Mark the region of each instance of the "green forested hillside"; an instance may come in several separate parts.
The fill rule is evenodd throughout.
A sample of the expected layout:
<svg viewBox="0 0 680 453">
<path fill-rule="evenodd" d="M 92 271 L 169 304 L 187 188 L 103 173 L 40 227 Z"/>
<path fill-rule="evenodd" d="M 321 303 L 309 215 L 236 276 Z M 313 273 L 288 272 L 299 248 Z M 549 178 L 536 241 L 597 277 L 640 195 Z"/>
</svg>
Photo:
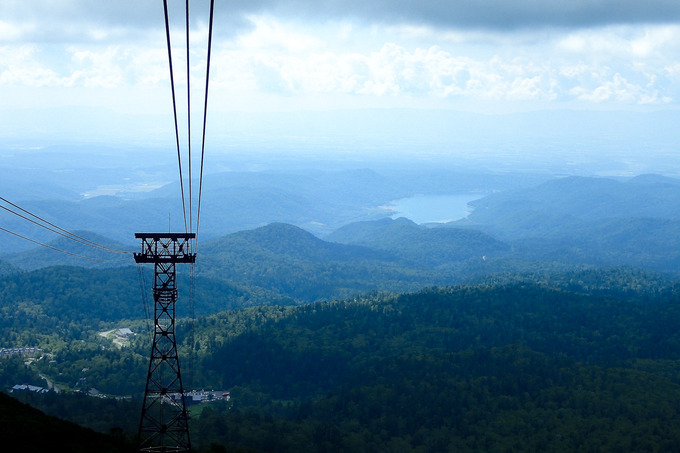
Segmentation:
<svg viewBox="0 0 680 453">
<path fill-rule="evenodd" d="M 287 351 L 312 348 L 322 350 L 334 357 L 336 365 L 342 360 L 359 361 L 361 354 L 402 355 L 426 350 L 453 351 L 521 344 L 542 353 L 559 354 L 582 362 L 622 364 L 634 358 L 658 358 L 664 343 L 675 341 L 676 334 L 663 328 L 680 315 L 674 301 L 680 290 L 678 285 L 650 280 L 648 287 L 637 283 L 618 289 L 610 286 L 616 279 L 646 281 L 645 275 L 629 271 L 607 273 L 587 272 L 549 279 L 542 283 L 524 279 L 516 279 L 501 283 L 427 290 L 418 293 L 401 295 L 378 294 L 357 300 L 286 308 L 262 307 L 247 309 L 237 314 L 213 315 L 197 322 L 197 341 L 216 346 L 222 341 L 225 357 L 259 356 L 246 351 L 275 344 Z M 272 374 L 272 378 L 280 382 L 287 373 L 295 373 L 297 379 L 320 380 L 303 371 L 302 363 L 285 372 Z M 225 373 L 235 373 L 239 368 L 215 359 L 212 364 L 225 367 Z M 247 319 L 259 319 L 263 316 L 271 321 L 243 326 Z M 273 361 L 278 354 L 273 346 L 268 351 Z M 320 359 L 308 361 L 312 365 L 324 362 Z M 224 380 L 224 386 L 239 384 Z M 248 340 L 236 340 L 247 333 Z M 680 351 L 672 351 L 670 358 L 674 358 Z M 268 367 L 272 361 L 264 360 Z"/>
<path fill-rule="evenodd" d="M 7 275 L 0 279 L 0 310 L 3 310 L 5 323 L 16 320 L 12 327 L 19 329 L 27 327 L 21 319 L 15 319 L 23 312 L 29 313 L 35 310 L 46 323 L 43 327 L 54 326 L 55 319 L 90 325 L 100 322 L 111 322 L 126 319 L 143 319 L 145 314 L 143 300 L 151 297 L 152 274 L 146 268 L 143 277 L 144 293 L 141 289 L 138 269 L 134 267 L 100 270 L 61 266 Z M 195 299 L 201 302 L 195 306 L 195 314 L 201 315 L 244 306 L 274 303 L 283 305 L 291 303 L 290 299 L 279 297 L 260 289 L 250 290 L 234 286 L 222 281 L 214 281 L 200 277 L 195 280 Z M 178 308 L 180 317 L 189 314 L 189 298 L 192 286 L 188 275 L 180 269 L 178 273 L 179 299 Z"/>
<path fill-rule="evenodd" d="M 328 449 L 369 451 L 387 446 L 402 451 L 532 451 L 545 450 L 568 451 L 662 451 L 680 442 L 680 379 L 680 338 L 674 326 L 680 319 L 677 285 L 630 271 L 588 272 L 555 277 L 541 283 L 521 279 L 502 284 L 430 290 L 408 295 L 375 295 L 359 300 L 310 305 L 286 309 L 252 308 L 239 313 L 211 316 L 197 323 L 197 346 L 207 352 L 198 375 L 219 380 L 215 385 L 233 389 L 234 409 L 221 415 L 218 408 L 201 414 L 197 429 L 205 436 L 265 450 L 294 451 L 301 444 L 320 452 Z M 273 429 L 279 436 L 261 436 Z M 261 416 L 248 416 L 253 410 Z"/>
<path fill-rule="evenodd" d="M 14 266 L 13 266 L 8 263 L 1 261 L 0 262 L 0 277 L 8 274 L 15 273 L 19 271 L 19 269 Z"/>
<path fill-rule="evenodd" d="M 220 378 L 222 387 L 234 386 L 234 408 L 221 423 L 218 409 L 202 414 L 198 425 L 203 435 L 219 436 L 222 442 L 254 446 L 262 450 L 293 451 L 300 443 L 314 450 L 367 451 L 383 448 L 405 451 L 662 451 L 680 443 L 680 379 L 680 337 L 673 327 L 680 319 L 676 304 L 677 286 L 631 285 L 625 290 L 606 290 L 615 280 L 644 280 L 644 275 L 619 271 L 610 274 L 584 273 L 555 278 L 554 284 L 517 281 L 505 284 L 430 290 L 403 296 L 377 295 L 356 301 L 316 304 L 284 310 L 250 309 L 236 317 L 218 315 L 203 320 L 198 331 L 214 344 L 203 363 L 205 376 Z M 235 326 L 243 326 L 244 319 L 269 318 L 228 335 Z M 280 435 L 259 437 L 272 429 Z M 253 410 L 263 415 L 255 418 L 246 415 Z"/>
<path fill-rule="evenodd" d="M 257 229 L 232 234 L 218 240 L 207 242 L 202 248 L 200 273 L 204 276 L 236 282 L 244 285 L 265 288 L 302 301 L 309 302 L 321 299 L 343 298 L 366 291 L 377 290 L 405 291 L 418 289 L 428 285 L 449 283 L 453 277 L 451 272 L 433 272 L 430 267 L 415 265 L 387 251 L 352 245 L 339 244 L 323 241 L 295 226 L 284 224 L 271 224 Z"/>
<path fill-rule="evenodd" d="M 139 351 L 111 349 L 111 341 L 100 336 L 99 332 L 128 327 L 148 342 L 149 321 L 143 321 L 152 314 L 151 275 L 146 275 L 141 280 L 145 287 L 142 293 L 138 271 L 134 267 L 103 270 L 75 268 L 63 266 L 11 274 L 0 277 L 0 348 L 30 347 L 41 348 L 49 357 L 39 363 L 38 367 L 58 384 L 72 389 L 81 378 L 87 379 L 88 385 L 99 387 L 104 392 L 123 395 L 138 392 L 143 383 L 148 344 L 144 343 Z M 291 300 L 257 288 L 247 289 L 236 287 L 225 282 L 196 277 L 194 289 L 187 274 L 180 274 L 178 283 L 180 290 L 177 311 L 179 317 L 198 316 L 240 307 L 275 303 L 282 305 L 291 304 Z M 0 372 L 0 385 L 23 383 L 26 375 Z M 33 376 L 27 382 L 40 385 L 40 380 Z M 23 376 L 22 381 L 17 382 L 15 378 Z"/>
<path fill-rule="evenodd" d="M 469 260 L 481 260 L 487 257 L 491 258 L 508 250 L 509 246 L 478 230 L 451 228 L 429 228 L 418 225 L 408 219 L 402 218 L 394 220 L 387 218 L 381 220 L 354 223 L 341 228 L 325 238 L 327 241 L 365 246 L 378 250 L 388 251 L 410 263 L 426 267 L 444 266 Z"/>
<path fill-rule="evenodd" d="M 214 444 L 257 451 L 476 451 L 671 451 L 680 443 L 680 335 L 679 283 L 660 276 L 632 270 L 618 269 L 609 271 L 588 271 L 554 275 L 500 276 L 475 285 L 433 288 L 410 294 L 374 293 L 348 300 L 293 306 L 257 306 L 215 314 L 178 323 L 183 367 L 192 387 L 231 390 L 232 401 L 192 407 L 191 429 L 199 452 Z M 89 386 L 132 393 L 140 392 L 149 337 L 140 334 L 122 351 L 102 341 L 95 346 L 106 351 L 91 355 L 84 346 L 57 354 L 55 364 L 32 364 L 48 377 L 60 370 L 73 381 L 86 367 Z M 56 413 L 63 413 L 54 398 L 46 404 Z M 95 410 L 85 399 L 78 404 L 82 411 Z"/>
<path fill-rule="evenodd" d="M 530 210 L 550 217 L 577 218 L 587 220 L 615 218 L 647 218 L 680 219 L 680 180 L 656 175 L 642 175 L 624 181 L 606 178 L 582 177 L 571 177 L 552 179 L 535 187 L 496 193 L 470 203 L 475 208 L 469 217 L 473 222 L 483 224 L 508 224 L 510 219 L 521 220 L 525 211 Z M 518 223 L 517 227 L 524 227 L 529 232 L 539 225 L 533 225 L 528 221 L 524 223 Z"/>
<path fill-rule="evenodd" d="M 480 232 L 444 229 L 435 231 L 417 227 L 404 233 L 386 234 L 384 240 L 392 243 L 392 249 L 326 242 L 293 225 L 276 223 L 251 230 L 243 231 L 200 244 L 200 253 L 197 260 L 197 307 L 205 313 L 252 304 L 286 304 L 347 297 L 371 290 L 412 291 L 428 286 L 452 284 L 483 271 L 483 254 L 501 250 L 505 246 Z M 129 304 L 137 281 L 133 268 L 111 270 L 103 269 L 90 272 L 80 268 L 62 272 L 63 276 L 43 266 L 59 261 L 60 253 L 50 250 L 34 250 L 17 255 L 27 268 L 40 267 L 36 272 L 16 277 L 19 287 L 31 279 L 45 281 L 28 289 L 28 294 L 38 291 L 49 298 L 53 298 L 51 286 L 67 284 L 75 279 L 80 287 L 78 291 L 89 292 L 89 297 L 102 298 L 96 294 L 100 285 L 112 301 L 105 308 L 127 313 L 128 307 L 118 307 L 116 302 L 122 291 L 127 291 L 125 305 Z M 10 295 L 13 300 L 25 293 L 15 292 Z M 185 287 L 186 280 L 180 280 L 180 291 Z M 216 293 L 225 296 L 215 300 Z M 204 285 L 200 279 L 210 279 Z M 53 277 L 61 281 L 52 282 Z"/>
<path fill-rule="evenodd" d="M 51 248 L 45 247 L 37 247 L 29 250 L 4 255 L 6 260 L 10 261 L 15 266 L 24 270 L 31 270 L 54 266 L 77 266 L 93 268 L 106 268 L 130 266 L 134 263 L 132 256 L 133 249 L 127 245 L 87 231 L 75 231 L 74 234 L 82 238 L 76 241 L 63 237 L 59 237 L 48 244 Z M 114 250 L 128 253 L 116 253 L 100 248 L 95 248 L 85 242 L 87 241 Z M 53 249 L 67 251 L 68 253 L 59 252 Z"/>
</svg>

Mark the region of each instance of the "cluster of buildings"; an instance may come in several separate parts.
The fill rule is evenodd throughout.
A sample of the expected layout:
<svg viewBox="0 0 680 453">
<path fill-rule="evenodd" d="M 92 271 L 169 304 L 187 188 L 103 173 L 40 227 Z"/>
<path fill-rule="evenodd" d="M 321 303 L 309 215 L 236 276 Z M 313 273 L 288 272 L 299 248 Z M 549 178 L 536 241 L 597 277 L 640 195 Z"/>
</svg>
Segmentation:
<svg viewBox="0 0 680 453">
<path fill-rule="evenodd" d="M 219 391 L 212 390 L 208 391 L 204 390 L 194 391 L 185 392 L 185 404 L 196 404 L 212 402 L 223 400 L 226 401 L 230 401 L 231 397 L 230 392 L 218 390 Z M 170 396 L 174 399 L 179 400 L 179 394 L 173 394 Z"/>
<path fill-rule="evenodd" d="M 17 347 L 15 348 L 4 348 L 0 349 L 0 358 L 4 358 L 9 357 L 16 355 L 20 355 L 27 356 L 41 353 L 43 351 L 39 348 L 33 347 Z"/>
<path fill-rule="evenodd" d="M 231 397 L 230 392 L 222 390 L 194 390 L 185 393 L 185 404 L 196 404 L 220 401 L 230 401 Z M 30 356 L 42 353 L 41 348 L 31 347 L 19 347 L 15 348 L 4 348 L 0 349 L 0 359 L 17 355 Z M 27 384 L 17 384 L 12 387 L 10 392 L 21 391 L 29 391 L 39 393 L 47 393 L 50 389 Z M 119 341 L 124 340 L 136 334 L 128 328 L 121 328 L 113 331 L 105 332 L 104 334 L 113 334 L 114 338 Z M 107 397 L 92 387 L 91 389 L 82 391 L 90 396 L 99 397 Z M 76 388 L 87 388 L 87 380 L 83 376 L 76 384 Z M 172 394 L 167 396 L 174 399 L 179 399 L 179 394 Z M 85 372 L 89 370 L 85 368 L 81 371 Z"/>
<path fill-rule="evenodd" d="M 17 384 L 19 385 L 15 385 L 11 388 L 10 393 L 12 393 L 16 391 L 29 391 L 41 394 L 46 393 L 50 390 L 47 389 L 42 387 L 30 385 L 28 384 Z"/>
</svg>

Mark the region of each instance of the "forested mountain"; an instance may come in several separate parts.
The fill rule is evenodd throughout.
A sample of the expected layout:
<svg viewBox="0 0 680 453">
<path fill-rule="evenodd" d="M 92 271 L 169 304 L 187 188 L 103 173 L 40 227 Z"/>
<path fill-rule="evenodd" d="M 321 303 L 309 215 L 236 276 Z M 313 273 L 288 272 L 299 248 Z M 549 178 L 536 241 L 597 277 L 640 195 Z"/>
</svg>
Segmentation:
<svg viewBox="0 0 680 453">
<path fill-rule="evenodd" d="M 233 401 L 192 407 L 191 429 L 199 452 L 213 443 L 256 451 L 375 451 L 384 448 L 397 451 L 671 451 L 680 441 L 680 335 L 675 327 L 680 321 L 680 284 L 654 274 L 619 269 L 551 275 L 508 276 L 472 286 L 434 288 L 410 294 L 375 293 L 349 300 L 293 306 L 260 306 L 215 314 L 177 325 L 182 334 L 179 347 L 193 387 L 230 389 Z M 105 391 L 141 386 L 144 361 L 148 338 L 136 336 L 128 348 L 120 350 L 100 341 L 93 350 L 65 351 L 55 354 L 55 363 L 34 363 L 41 372 L 52 376 L 59 370 L 74 381 L 85 372 L 89 384 Z M 55 412 L 60 412 L 57 399 L 44 403 Z M 111 376 L 123 376 L 126 369 L 125 382 L 111 382 Z M 32 404 L 41 405 L 39 397 L 30 397 Z M 78 404 L 86 412 L 87 398 Z"/>
<path fill-rule="evenodd" d="M 431 268 L 411 263 L 393 253 L 360 246 L 339 244 L 324 241 L 295 226 L 283 224 L 271 224 L 257 229 L 235 233 L 201 246 L 200 271 L 202 275 L 212 278 L 238 282 L 245 285 L 265 288 L 307 302 L 322 299 L 343 298 L 362 292 L 373 290 L 405 291 L 418 289 L 428 285 L 451 283 L 451 273 L 432 273 Z"/>
<path fill-rule="evenodd" d="M 564 269 L 568 267 L 629 265 L 663 271 L 676 271 L 680 262 L 680 181 L 651 174 L 625 180 L 578 177 L 553 179 L 534 187 L 498 192 L 473 202 L 474 209 L 467 219 L 442 225 L 418 226 L 405 219 L 392 221 L 383 217 L 389 212 L 380 207 L 387 197 L 411 192 L 417 187 L 427 187 L 426 181 L 418 181 L 400 188 L 394 175 L 389 177 L 370 171 L 353 171 L 301 177 L 295 175 L 237 173 L 214 176 L 212 198 L 207 194 L 205 209 L 217 211 L 208 216 L 215 223 L 203 237 L 201 251 L 208 264 L 202 270 L 233 282 L 273 289 L 302 274 L 308 282 L 310 273 L 321 276 L 320 288 L 288 288 L 279 293 L 308 300 L 320 297 L 344 297 L 352 292 L 371 289 L 412 290 L 423 284 L 449 284 L 482 273 L 502 271 L 519 272 L 543 266 L 549 269 Z M 149 198 L 96 197 L 78 202 L 32 202 L 39 213 L 51 212 L 50 218 L 69 215 L 77 210 L 95 231 L 105 230 L 121 239 L 121 226 L 131 223 L 143 205 L 167 208 Z M 25 269 L 61 264 L 101 267 L 126 264 L 125 256 L 98 251 L 60 237 L 47 245 L 105 262 L 83 259 L 42 248 L 12 255 L 2 255 L 4 260 Z M 330 233 L 322 237 L 328 241 L 369 248 L 373 252 L 353 250 L 306 244 L 288 230 L 276 232 L 261 229 L 266 222 L 247 216 L 248 209 L 267 212 L 270 217 L 314 231 Z M 86 232 L 79 233 L 115 249 L 134 250 L 134 230 L 128 230 L 122 243 Z M 240 224 L 253 226 L 255 232 L 238 231 L 235 236 L 215 235 L 217 231 L 228 231 L 236 227 L 230 209 L 220 209 L 227 202 L 238 208 Z M 358 253 L 355 264 L 367 267 L 359 274 L 372 276 L 364 280 L 387 282 L 376 286 L 347 275 L 348 257 Z M 429 190 L 440 193 L 446 190 L 446 174 L 430 183 Z M 173 222 L 181 222 L 181 215 L 171 210 L 162 214 L 149 212 L 143 217 L 166 218 L 170 211 Z M 485 180 L 468 179 L 448 187 L 470 187 Z M 326 210 L 344 213 L 339 221 L 326 221 Z M 169 186 L 158 190 L 153 196 L 169 197 L 173 189 Z M 388 274 L 377 278 L 374 264 L 379 262 Z M 410 273 L 428 270 L 428 275 L 405 276 L 395 266 Z M 137 224 L 137 231 L 157 229 L 159 225 Z M 277 240 L 289 247 L 263 251 Z M 262 269 L 264 255 L 273 263 L 268 269 Z M 11 228 L 16 219 L 4 219 L 8 213 L 0 214 Z M 338 286 L 337 292 L 322 290 L 332 286 Z M 492 183 L 510 185 L 507 181 L 499 180 Z M 288 263 L 298 267 L 286 271 Z M 256 269 L 247 269 L 249 260 Z M 372 196 L 363 191 L 377 190 Z M 140 208 L 127 209 L 138 203 Z"/>
<path fill-rule="evenodd" d="M 433 267 L 469 260 L 480 260 L 497 256 L 509 250 L 509 246 L 482 232 L 473 229 L 431 228 L 420 226 L 405 218 L 401 218 L 394 220 L 386 218 L 376 221 L 357 222 L 343 227 L 325 237 L 327 241 L 365 246 L 373 249 L 388 251 L 405 260 L 420 266 Z"/>
<path fill-rule="evenodd" d="M 179 266 L 178 340 L 189 387 L 231 390 L 232 401 L 195 406 L 192 428 L 198 451 L 208 451 L 212 444 L 247 451 L 562 451 L 672 451 L 680 442 L 680 310 L 677 305 L 680 287 L 675 277 L 680 264 L 680 214 L 666 205 L 680 200 L 680 184 L 671 179 L 649 176 L 622 181 L 593 178 L 566 178 L 546 183 L 531 191 L 498 194 L 481 200 L 469 219 L 437 227 L 417 225 L 406 219 L 383 219 L 348 224 L 322 240 L 296 225 L 275 223 L 200 242 L 195 283 L 185 268 Z M 31 272 L 0 263 L 0 347 L 31 346 L 41 350 L 28 369 L 22 356 L 0 360 L 0 381 L 6 388 L 19 382 L 41 383 L 41 374 L 68 391 L 95 388 L 107 394 L 139 396 L 143 389 L 149 344 L 148 317 L 151 271 L 130 266 L 104 270 L 52 265 L 46 249 L 15 256 Z M 20 397 L 48 411 L 103 431 L 120 427 L 128 438 L 135 429 L 136 405 L 64 395 L 45 398 L 33 394 Z M 128 326 L 137 334 L 119 345 L 99 333 Z M 621 263 L 669 272 L 663 275 L 616 265 Z M 623 209 L 632 199 L 640 204 Z"/>
<path fill-rule="evenodd" d="M 519 343 L 537 352 L 568 357 L 575 361 L 601 365 L 626 366 L 630 360 L 680 357 L 680 350 L 674 345 L 679 334 L 671 327 L 680 313 L 675 301 L 680 291 L 680 284 L 649 274 L 620 269 L 607 272 L 595 271 L 572 273 L 547 277 L 518 276 L 494 283 L 445 288 L 436 288 L 410 294 L 398 295 L 378 293 L 354 300 L 314 304 L 288 308 L 252 307 L 241 312 L 212 315 L 198 322 L 196 338 L 203 346 L 210 344 L 214 357 L 205 362 L 208 369 L 222 369 L 223 386 L 239 385 L 245 366 L 234 366 L 236 358 L 268 357 L 260 366 L 273 367 L 277 363 L 289 362 L 293 356 L 283 359 L 282 354 L 293 354 L 301 363 L 271 375 L 268 381 L 275 388 L 289 375 L 294 382 L 314 381 L 321 387 L 325 379 L 342 379 L 336 372 L 329 372 L 324 379 L 304 368 L 305 363 L 323 373 L 326 368 L 347 371 L 350 364 L 362 362 L 362 355 L 398 356 L 426 351 L 458 351 L 477 348 L 490 348 Z M 309 353 L 294 355 L 300 348 L 313 350 L 329 357 L 310 360 Z M 229 363 L 219 359 L 219 355 L 231 358 Z M 262 348 L 261 354 L 247 351 Z M 308 386 L 300 384 L 302 394 Z"/>
<path fill-rule="evenodd" d="M 385 218 L 377 221 L 351 223 L 322 240 L 297 226 L 277 223 L 231 234 L 218 239 L 201 241 L 197 264 L 197 276 L 221 283 L 227 295 L 227 305 L 215 302 L 215 297 L 206 293 L 205 300 L 199 299 L 199 307 L 210 307 L 206 313 L 225 308 L 260 303 L 286 304 L 347 297 L 370 290 L 413 291 L 427 286 L 455 284 L 497 273 L 537 272 L 550 273 L 575 269 L 627 265 L 676 273 L 680 266 L 680 220 L 652 218 L 611 218 L 591 220 L 557 221 L 550 235 L 531 237 L 516 237 L 503 242 L 480 230 L 490 226 L 458 222 L 438 227 L 425 227 L 403 218 L 394 220 Z M 14 262 L 21 263 L 27 268 L 40 267 L 56 262 L 91 262 L 45 248 L 41 248 L 14 255 Z M 100 285 L 99 276 L 109 274 L 110 287 L 129 287 L 136 282 L 133 273 L 103 270 L 91 279 L 82 277 L 84 287 Z M 92 266 L 132 264 L 132 255 L 109 254 L 121 262 L 93 261 Z M 81 233 L 115 248 L 123 247 L 102 238 Z M 57 248 L 68 246 L 66 238 L 50 243 Z M 76 243 L 78 253 L 92 254 L 85 245 Z M 16 271 L 13 267 L 4 266 L 5 273 Z M 215 287 L 215 283 L 208 283 L 197 288 Z M 45 288 L 52 284 L 46 275 Z M 75 273 L 88 273 L 79 268 Z"/>
<path fill-rule="evenodd" d="M 384 207 L 394 200 L 420 193 L 454 193 L 485 192 L 526 186 L 545 180 L 544 176 L 502 174 L 466 173 L 442 170 L 404 169 L 376 171 L 367 169 L 341 169 L 335 170 L 244 171 L 212 172 L 205 175 L 202 203 L 201 231 L 204 238 L 216 238 L 235 232 L 278 222 L 293 224 L 319 235 L 327 234 L 344 225 L 355 221 L 379 219 L 390 212 Z M 179 184 L 174 178 L 156 190 L 129 192 L 123 191 L 110 195 L 65 197 L 60 191 L 64 184 L 54 187 L 54 197 L 44 194 L 41 182 L 35 182 L 37 193 L 31 193 L 29 184 L 24 181 L 25 192 L 9 199 L 29 211 L 69 231 L 86 230 L 125 244 L 135 244 L 134 232 L 168 231 L 168 224 L 174 230 L 182 230 L 184 226 Z M 54 234 L 4 210 L 0 210 L 0 222 L 5 228 L 41 242 L 47 242 L 55 238 Z M 53 162 L 60 171 L 51 168 L 60 179 L 74 171 L 66 163 L 72 159 L 56 160 L 54 154 L 38 159 Z M 15 236 L 7 235 L 4 251 L 25 250 L 34 246 Z M 110 177 L 99 170 L 92 175 L 88 172 L 80 177 L 93 186 L 93 192 Z M 128 172 L 146 183 L 159 177 L 152 172 L 136 168 Z M 0 180 L 0 193 L 15 193 L 10 180 Z"/>
<path fill-rule="evenodd" d="M 134 263 L 132 256 L 133 251 L 138 251 L 130 246 L 87 231 L 74 231 L 73 234 L 78 236 L 75 240 L 67 237 L 60 237 L 48 243 L 46 247 L 37 246 L 31 249 L 20 252 L 6 254 L 3 256 L 15 266 L 25 270 L 31 270 L 53 266 L 74 266 L 104 269 L 108 268 L 129 266 Z M 93 243 L 99 245 L 93 247 Z"/>
<path fill-rule="evenodd" d="M 23 333 L 29 332 L 33 335 L 56 333 L 69 335 L 92 328 L 100 323 L 145 319 L 145 304 L 150 305 L 152 277 L 147 270 L 141 279 L 137 269 L 133 267 L 106 270 L 86 269 L 62 266 L 12 274 L 0 278 L 0 312 L 2 316 L 2 347 L 27 346 L 32 345 L 16 343 Z M 261 289 L 240 288 L 221 281 L 215 281 L 197 277 L 195 284 L 195 314 L 199 316 L 229 309 L 273 303 L 283 305 L 293 301 Z M 188 316 L 191 312 L 190 301 L 191 283 L 188 275 L 180 272 L 178 279 L 179 293 L 178 316 Z M 140 280 L 145 288 L 142 292 Z"/>
<path fill-rule="evenodd" d="M 218 410 L 201 413 L 201 436 L 218 436 L 222 442 L 248 445 L 262 450 L 293 451 L 301 443 L 316 451 L 368 451 L 385 448 L 401 451 L 512 451 L 665 450 L 680 441 L 680 428 L 669 420 L 679 420 L 680 384 L 677 377 L 680 341 L 673 326 L 680 318 L 676 303 L 679 288 L 675 284 L 608 292 L 616 281 L 644 281 L 646 275 L 627 271 L 562 275 L 550 284 L 533 284 L 532 279 L 499 285 L 434 289 L 408 295 L 375 295 L 360 300 L 309 305 L 284 310 L 251 308 L 240 314 L 212 316 L 199 323 L 197 341 L 209 345 L 202 375 L 221 378 L 222 387 L 234 387 L 234 410 L 220 423 Z M 263 418 L 248 418 L 247 412 L 264 407 Z M 578 288 L 579 293 L 561 289 L 564 285 Z M 273 430 L 278 436 L 260 435 Z"/>
<path fill-rule="evenodd" d="M 346 297 L 373 290 L 410 291 L 433 285 L 444 285 L 462 281 L 468 274 L 461 272 L 466 264 L 465 257 L 482 262 L 482 254 L 499 247 L 498 243 L 473 231 L 470 235 L 484 238 L 478 250 L 468 251 L 475 246 L 466 244 L 452 231 L 433 232 L 427 229 L 429 244 L 416 243 L 412 251 L 426 256 L 409 255 L 399 250 L 391 251 L 324 241 L 297 227 L 285 224 L 272 224 L 257 229 L 244 231 L 200 244 L 195 297 L 198 314 L 207 314 L 226 309 L 261 304 L 288 304 Z M 3 306 L 44 303 L 42 310 L 72 310 L 76 321 L 93 310 L 97 311 L 96 320 L 130 319 L 136 317 L 141 309 L 140 278 L 134 267 L 97 269 L 57 266 L 8 275 L 0 281 L 0 294 L 4 295 Z M 29 268 L 41 262 L 48 263 L 60 253 L 46 249 L 23 252 L 20 256 Z M 187 296 L 191 288 L 186 269 L 178 268 L 180 297 Z M 147 288 L 151 283 L 150 268 L 145 269 Z M 435 270 L 434 259 L 448 265 Z M 441 238 L 438 251 L 435 239 Z M 469 255 L 458 256 L 461 249 Z M 127 261 L 133 261 L 131 256 L 123 255 Z M 414 228 L 419 235 L 421 226 Z"/>
<path fill-rule="evenodd" d="M 465 220 L 445 225 L 454 228 L 466 227 L 479 229 L 509 244 L 513 252 L 507 255 L 508 259 L 547 264 L 559 262 L 568 265 L 580 265 L 604 267 L 627 265 L 663 271 L 678 272 L 680 262 L 680 180 L 654 175 L 643 175 L 623 181 L 605 178 L 570 177 L 551 180 L 532 188 L 496 193 L 470 203 L 475 208 Z"/>
<path fill-rule="evenodd" d="M 19 269 L 14 266 L 2 261 L 0 261 L 0 277 L 9 274 L 15 273 L 20 271 Z"/>
<path fill-rule="evenodd" d="M 561 237 L 571 228 L 582 229 L 616 219 L 649 219 L 680 220 L 680 180 L 656 175 L 643 175 L 623 181 L 605 178 L 571 177 L 553 179 L 533 188 L 496 193 L 472 202 L 474 209 L 468 217 L 470 223 L 487 227 L 505 238 L 542 237 Z"/>
<path fill-rule="evenodd" d="M 626 180 L 619 180 L 607 178 L 581 177 L 576 176 L 552 179 L 534 187 L 496 193 L 470 203 L 475 209 L 469 218 L 477 223 L 490 223 L 500 225 L 508 223 L 507 219 L 518 219 L 528 210 L 543 213 L 550 217 L 576 218 L 586 220 L 613 218 L 651 218 L 680 219 L 680 180 L 656 175 L 642 175 Z"/>
</svg>

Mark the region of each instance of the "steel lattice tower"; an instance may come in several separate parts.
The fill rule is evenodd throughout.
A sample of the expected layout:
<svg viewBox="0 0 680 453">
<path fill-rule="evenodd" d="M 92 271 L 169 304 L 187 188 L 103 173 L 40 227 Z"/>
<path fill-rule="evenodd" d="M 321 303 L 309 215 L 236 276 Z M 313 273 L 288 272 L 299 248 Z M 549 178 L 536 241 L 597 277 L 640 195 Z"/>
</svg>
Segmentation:
<svg viewBox="0 0 680 453">
<path fill-rule="evenodd" d="M 180 263 L 194 263 L 196 255 L 191 252 L 191 239 L 195 238 L 195 233 L 136 233 L 135 237 L 142 240 L 142 252 L 134 255 L 136 263 L 154 263 L 154 283 L 153 287 L 154 309 L 154 333 L 139 429 L 138 446 L 140 452 L 187 452 L 191 450 L 188 426 L 188 414 L 186 408 L 175 335 L 175 306 L 177 295 L 175 264 Z"/>
</svg>

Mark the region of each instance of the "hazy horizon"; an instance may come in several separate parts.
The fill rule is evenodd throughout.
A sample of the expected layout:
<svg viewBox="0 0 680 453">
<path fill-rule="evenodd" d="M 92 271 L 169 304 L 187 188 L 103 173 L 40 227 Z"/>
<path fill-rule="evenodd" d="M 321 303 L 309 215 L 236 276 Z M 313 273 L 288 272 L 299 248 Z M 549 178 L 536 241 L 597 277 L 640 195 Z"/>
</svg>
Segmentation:
<svg viewBox="0 0 680 453">
<path fill-rule="evenodd" d="M 644 160 L 675 150 L 674 119 L 680 115 L 680 64 L 677 60 L 680 32 L 680 5 L 664 0 L 624 4 L 610 0 L 562 2 L 473 2 L 466 6 L 430 0 L 416 3 L 301 1 L 293 2 L 216 3 L 206 152 L 220 155 L 237 147 L 269 154 L 324 153 L 326 149 L 342 154 L 421 155 L 486 157 L 548 162 L 556 152 L 565 161 L 567 153 L 609 156 L 618 153 L 643 163 L 612 171 L 631 174 L 668 168 Z M 174 132 L 162 3 L 122 1 L 114 4 L 69 0 L 56 3 L 42 0 L 30 2 L 7 1 L 0 6 L 0 149 L 86 143 L 128 147 L 174 147 Z M 199 147 L 206 54 L 208 1 L 192 1 L 191 24 L 193 147 Z M 184 66 L 183 3 L 170 1 L 169 5 L 182 145 L 186 143 L 186 70 Z"/>
</svg>

